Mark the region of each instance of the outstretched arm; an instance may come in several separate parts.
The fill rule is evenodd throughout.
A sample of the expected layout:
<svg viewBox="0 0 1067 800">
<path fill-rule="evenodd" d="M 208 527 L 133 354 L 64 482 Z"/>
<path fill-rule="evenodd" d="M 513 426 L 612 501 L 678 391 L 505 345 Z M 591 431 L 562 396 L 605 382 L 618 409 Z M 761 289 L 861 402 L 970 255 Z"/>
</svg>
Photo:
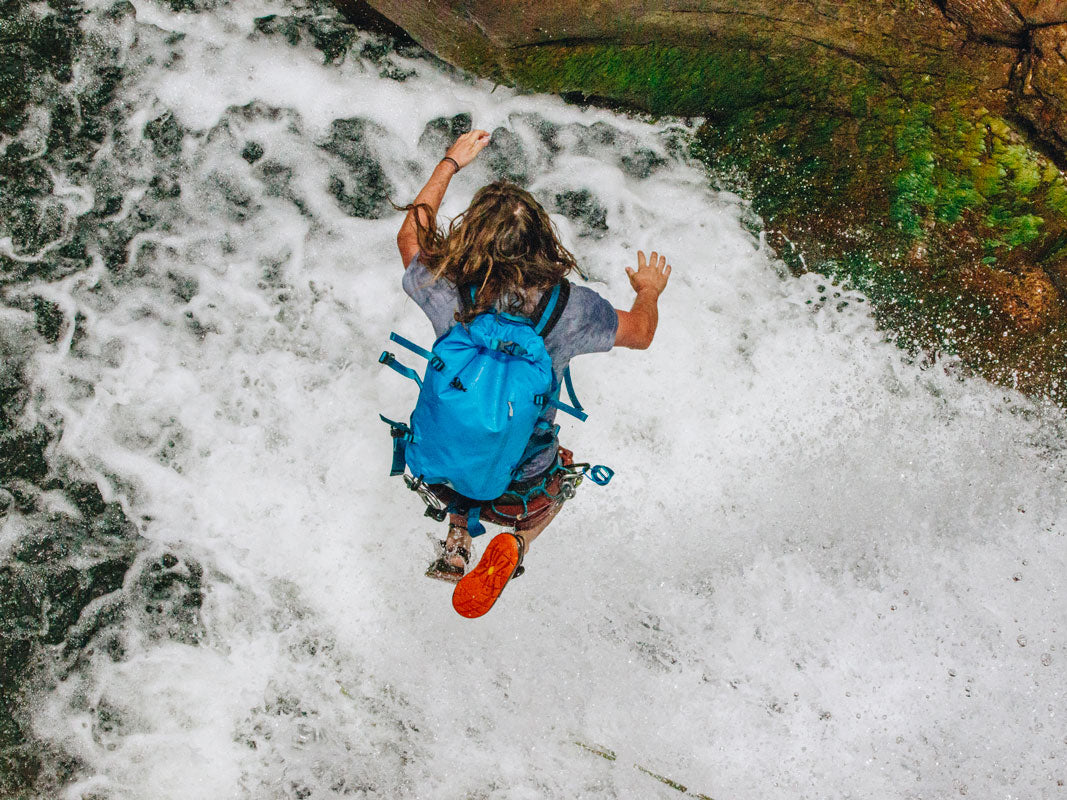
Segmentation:
<svg viewBox="0 0 1067 800">
<path fill-rule="evenodd" d="M 397 243 L 405 269 L 419 250 L 415 215 L 419 213 L 419 222 L 424 227 L 429 227 L 435 224 L 437 212 L 450 181 L 456 172 L 471 162 L 489 142 L 490 134 L 483 130 L 473 130 L 460 136 L 448 150 L 445 159 L 438 163 L 427 183 L 416 197 L 403 222 L 397 237 Z"/>
<path fill-rule="evenodd" d="M 630 312 L 617 310 L 618 326 L 614 346 L 635 349 L 648 349 L 653 339 L 658 323 L 658 298 L 666 286 L 671 272 L 671 266 L 666 263 L 666 258 L 653 251 L 647 263 L 643 252 L 638 250 L 638 269 L 626 268 L 632 286 L 637 294 Z"/>
</svg>

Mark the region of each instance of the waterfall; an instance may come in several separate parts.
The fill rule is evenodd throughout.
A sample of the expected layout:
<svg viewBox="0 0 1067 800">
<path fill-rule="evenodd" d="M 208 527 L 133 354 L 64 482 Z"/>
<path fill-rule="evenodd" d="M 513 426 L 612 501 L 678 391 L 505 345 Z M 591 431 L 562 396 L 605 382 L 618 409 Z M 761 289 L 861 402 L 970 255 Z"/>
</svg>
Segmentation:
<svg viewBox="0 0 1067 800">
<path fill-rule="evenodd" d="M 793 277 L 766 245 L 743 198 L 722 191 L 687 151 L 692 128 L 682 120 L 633 117 L 494 86 L 377 35 L 353 30 L 327 5 L 86 0 L 85 15 L 61 22 L 82 33 L 71 86 L 110 85 L 100 135 L 78 156 L 48 159 L 67 107 L 38 97 L 4 147 L 44 173 L 52 187 L 33 196 L 39 224 L 0 239 L 5 275 L 0 342 L 25 387 L 18 430 L 49 436 L 46 471 L 5 481 L 0 547 L 9 593 L 46 575 L 58 588 L 23 614 L 5 610 L 5 632 L 35 645 L 20 703 L 25 735 L 42 758 L 36 796 L 125 800 L 248 798 L 623 798 L 697 796 L 744 799 L 1056 796 L 1063 781 L 1067 630 L 1061 586 L 1067 565 L 1067 422 L 1061 412 L 895 347 L 874 324 L 862 294 L 815 274 Z M 414 406 L 414 386 L 376 363 L 392 329 L 420 343 L 432 339 L 428 321 L 401 290 L 395 203 L 410 202 L 454 136 L 472 125 L 492 132 L 492 145 L 453 181 L 441 213 L 458 215 L 479 186 L 502 176 L 525 186 L 545 205 L 592 287 L 623 309 L 632 297 L 625 271 L 639 249 L 665 252 L 674 268 L 653 348 L 577 358 L 572 367 L 589 422 L 563 422 L 562 444 L 617 471 L 609 487 L 584 486 L 528 554 L 527 571 L 478 622 L 454 614 L 446 585 L 422 577 L 440 531 L 389 468 L 391 441 L 377 414 L 401 419 Z M 68 619 L 48 611 L 79 596 Z"/>
</svg>

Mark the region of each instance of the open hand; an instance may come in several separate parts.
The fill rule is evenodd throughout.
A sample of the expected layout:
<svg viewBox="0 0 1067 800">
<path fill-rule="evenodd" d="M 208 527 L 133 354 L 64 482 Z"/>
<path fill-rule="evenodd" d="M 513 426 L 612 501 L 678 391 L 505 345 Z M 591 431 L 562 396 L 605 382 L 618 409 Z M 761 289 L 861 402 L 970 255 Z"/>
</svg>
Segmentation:
<svg viewBox="0 0 1067 800">
<path fill-rule="evenodd" d="M 666 258 L 658 255 L 656 251 L 652 251 L 647 263 L 643 251 L 638 250 L 638 267 L 636 271 L 627 266 L 626 270 L 632 287 L 638 294 L 648 291 L 654 291 L 657 297 L 665 288 L 671 272 L 671 266 L 666 263 Z"/>
<path fill-rule="evenodd" d="M 461 135 L 449 148 L 446 153 L 446 157 L 454 159 L 461 169 L 469 164 L 488 144 L 490 140 L 490 134 L 484 130 L 475 129 Z"/>
</svg>

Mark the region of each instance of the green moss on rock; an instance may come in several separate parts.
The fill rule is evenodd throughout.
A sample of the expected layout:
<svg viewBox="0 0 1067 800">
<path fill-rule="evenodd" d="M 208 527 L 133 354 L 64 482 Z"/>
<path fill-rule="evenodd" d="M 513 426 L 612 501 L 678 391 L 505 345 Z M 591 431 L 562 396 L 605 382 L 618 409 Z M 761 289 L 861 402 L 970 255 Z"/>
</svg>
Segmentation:
<svg viewBox="0 0 1067 800">
<path fill-rule="evenodd" d="M 968 366 L 992 378 L 1067 403 L 1058 377 L 1067 366 L 1063 291 L 1055 265 L 1067 261 L 1067 183 L 1059 169 L 1030 145 L 1004 116 L 980 105 L 981 92 L 968 62 L 942 63 L 936 76 L 922 70 L 892 74 L 812 46 L 785 54 L 722 42 L 703 47 L 603 43 L 512 48 L 503 62 L 470 52 L 484 74 L 531 89 L 639 108 L 654 114 L 698 115 L 705 117 L 692 151 L 708 165 L 717 183 L 747 195 L 777 241 L 799 247 L 806 265 L 868 293 L 878 317 L 903 346 L 958 354 Z"/>
<path fill-rule="evenodd" d="M 770 101 L 786 104 L 820 96 L 836 104 L 841 93 L 832 87 L 855 82 L 862 70 L 848 62 L 820 60 L 814 48 L 800 50 L 792 56 L 772 55 L 724 46 L 716 49 L 670 45 L 627 45 L 607 42 L 574 46 L 551 45 L 510 51 L 506 64 L 496 64 L 493 69 L 497 77 L 530 89 L 567 95 L 576 93 L 592 98 L 628 103 L 655 114 L 704 115 L 717 110 L 742 109 Z"/>
</svg>

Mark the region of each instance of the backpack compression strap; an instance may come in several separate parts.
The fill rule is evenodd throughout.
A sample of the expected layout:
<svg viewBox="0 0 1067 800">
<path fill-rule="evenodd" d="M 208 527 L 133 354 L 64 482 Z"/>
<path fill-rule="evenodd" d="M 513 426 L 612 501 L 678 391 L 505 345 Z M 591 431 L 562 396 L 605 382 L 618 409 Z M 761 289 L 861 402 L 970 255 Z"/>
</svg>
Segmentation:
<svg viewBox="0 0 1067 800">
<path fill-rule="evenodd" d="M 550 405 L 582 421 L 589 417 L 575 395 L 569 366 L 563 370 L 564 383 L 563 387 L 556 385 L 551 395 L 540 395 L 534 400 L 540 405 Z M 570 400 L 573 405 L 568 405 L 559 401 L 560 388 L 566 388 Z"/>
</svg>

